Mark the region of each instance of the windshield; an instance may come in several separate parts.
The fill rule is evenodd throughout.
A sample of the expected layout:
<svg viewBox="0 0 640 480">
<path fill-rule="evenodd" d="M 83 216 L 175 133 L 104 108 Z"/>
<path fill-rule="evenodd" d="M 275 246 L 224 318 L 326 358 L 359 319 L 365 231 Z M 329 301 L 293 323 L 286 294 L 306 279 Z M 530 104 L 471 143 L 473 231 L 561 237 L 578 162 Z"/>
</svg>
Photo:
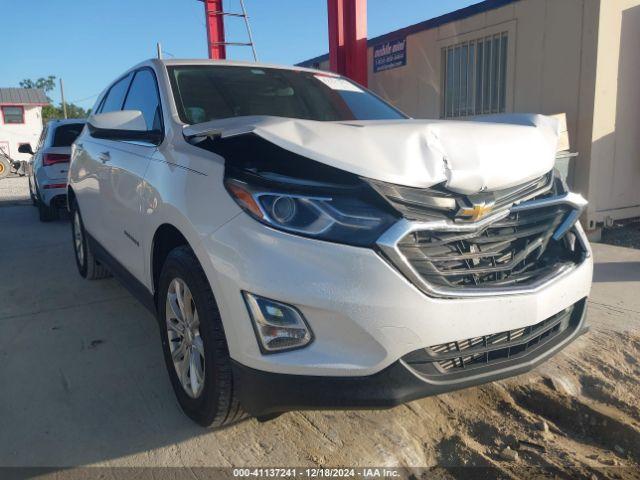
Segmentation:
<svg viewBox="0 0 640 480">
<path fill-rule="evenodd" d="M 184 123 L 193 124 L 218 119 L 241 116 L 264 115 L 323 121 L 400 119 L 408 118 L 381 99 L 346 79 L 329 74 L 271 68 L 207 65 L 169 67 L 169 74 L 180 118 Z"/>
</svg>

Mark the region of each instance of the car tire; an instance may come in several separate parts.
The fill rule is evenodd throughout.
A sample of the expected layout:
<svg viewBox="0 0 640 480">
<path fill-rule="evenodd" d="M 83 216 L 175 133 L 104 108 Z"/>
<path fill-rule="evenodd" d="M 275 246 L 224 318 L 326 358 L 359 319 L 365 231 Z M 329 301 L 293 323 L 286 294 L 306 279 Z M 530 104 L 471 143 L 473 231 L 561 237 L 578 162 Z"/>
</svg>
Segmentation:
<svg viewBox="0 0 640 480">
<path fill-rule="evenodd" d="M 76 263 L 79 272 L 82 277 L 88 280 L 97 280 L 107 278 L 111 276 L 111 272 L 103 265 L 96 260 L 86 234 L 79 209 L 75 200 L 71 206 L 71 222 L 72 238 Z"/>
<path fill-rule="evenodd" d="M 34 206 L 38 206 L 37 198 L 33 191 L 31 181 L 29 178 L 29 192 L 33 207 Z"/>
<path fill-rule="evenodd" d="M 182 245 L 170 252 L 160 274 L 157 301 L 157 311 L 163 350 L 166 365 L 173 388 L 179 403 L 186 415 L 199 424 L 206 427 L 220 428 L 236 423 L 247 416 L 238 399 L 231 366 L 231 361 L 220 314 L 211 287 L 201 266 L 190 248 Z M 183 314 L 187 322 L 181 322 L 170 302 L 178 297 L 177 282 L 182 282 L 182 292 L 190 292 L 184 297 L 191 299 L 181 312 L 192 312 L 191 319 L 198 319 L 190 324 L 195 327 L 193 333 L 186 334 L 189 315 Z M 188 354 L 190 360 L 180 379 L 178 371 L 180 367 L 173 363 L 175 354 L 177 363 L 185 366 Z M 176 327 L 182 325 L 182 335 L 176 332 Z M 199 391 L 194 386 L 194 378 L 199 376 L 196 381 Z M 187 387 L 183 386 L 184 379 L 189 380 Z M 177 302 L 173 302 L 174 307 L 181 309 Z M 178 356 L 182 347 L 183 357 Z"/>
<path fill-rule="evenodd" d="M 0 179 L 5 178 L 9 175 L 11 164 L 7 158 L 3 156 L 0 156 Z"/>
<path fill-rule="evenodd" d="M 37 203 L 39 218 L 40 222 L 50 222 L 55 220 L 59 218 L 59 214 L 58 210 L 53 207 L 47 206 L 42 200 L 38 198 Z"/>
</svg>

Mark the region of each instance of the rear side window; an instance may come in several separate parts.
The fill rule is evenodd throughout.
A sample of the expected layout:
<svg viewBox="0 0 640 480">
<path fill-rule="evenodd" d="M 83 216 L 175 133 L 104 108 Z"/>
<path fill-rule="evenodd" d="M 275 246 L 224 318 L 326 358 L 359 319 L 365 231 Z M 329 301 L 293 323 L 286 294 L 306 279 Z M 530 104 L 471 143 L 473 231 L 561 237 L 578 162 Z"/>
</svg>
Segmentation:
<svg viewBox="0 0 640 480">
<path fill-rule="evenodd" d="M 52 147 L 65 147 L 70 146 L 74 142 L 81 132 L 84 127 L 84 123 L 79 123 L 75 124 L 69 124 L 61 125 L 55 130 L 53 138 Z"/>
<path fill-rule="evenodd" d="M 38 141 L 38 143 L 36 149 L 37 150 L 39 150 L 42 146 L 44 143 L 45 139 L 46 139 L 49 127 L 49 124 L 47 124 L 44 128 Z"/>
<path fill-rule="evenodd" d="M 161 130 L 161 114 L 156 82 L 154 75 L 149 69 L 144 69 L 136 72 L 124 105 L 123 110 L 141 110 L 147 126 L 147 130 Z"/>
<path fill-rule="evenodd" d="M 101 108 L 100 113 L 112 112 L 121 110 L 131 77 L 131 73 L 114 84 L 107 94 Z"/>
</svg>

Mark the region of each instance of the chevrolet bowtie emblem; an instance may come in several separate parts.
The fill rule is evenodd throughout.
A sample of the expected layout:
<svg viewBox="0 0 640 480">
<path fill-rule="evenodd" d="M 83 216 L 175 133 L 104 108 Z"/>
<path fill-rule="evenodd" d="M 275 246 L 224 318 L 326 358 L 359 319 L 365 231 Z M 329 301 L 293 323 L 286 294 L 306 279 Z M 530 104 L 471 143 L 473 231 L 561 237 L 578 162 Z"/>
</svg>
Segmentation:
<svg viewBox="0 0 640 480">
<path fill-rule="evenodd" d="M 485 217 L 493 211 L 494 205 L 493 203 L 481 203 L 479 204 L 475 204 L 471 207 L 462 207 L 458 212 L 457 216 L 469 220 L 473 221 L 477 221 Z"/>
</svg>

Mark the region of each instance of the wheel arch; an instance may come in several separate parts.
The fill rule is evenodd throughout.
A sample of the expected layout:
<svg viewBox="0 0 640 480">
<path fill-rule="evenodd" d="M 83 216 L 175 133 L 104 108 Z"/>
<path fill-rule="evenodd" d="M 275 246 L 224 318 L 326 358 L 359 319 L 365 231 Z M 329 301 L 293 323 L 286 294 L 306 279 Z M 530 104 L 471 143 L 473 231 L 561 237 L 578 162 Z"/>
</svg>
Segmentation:
<svg viewBox="0 0 640 480">
<path fill-rule="evenodd" d="M 154 297 L 157 295 L 159 277 L 166 258 L 172 250 L 180 246 L 187 245 L 195 254 L 195 250 L 184 234 L 176 227 L 172 224 L 168 223 L 163 223 L 156 228 L 151 245 L 150 254 L 150 274 Z"/>
</svg>

